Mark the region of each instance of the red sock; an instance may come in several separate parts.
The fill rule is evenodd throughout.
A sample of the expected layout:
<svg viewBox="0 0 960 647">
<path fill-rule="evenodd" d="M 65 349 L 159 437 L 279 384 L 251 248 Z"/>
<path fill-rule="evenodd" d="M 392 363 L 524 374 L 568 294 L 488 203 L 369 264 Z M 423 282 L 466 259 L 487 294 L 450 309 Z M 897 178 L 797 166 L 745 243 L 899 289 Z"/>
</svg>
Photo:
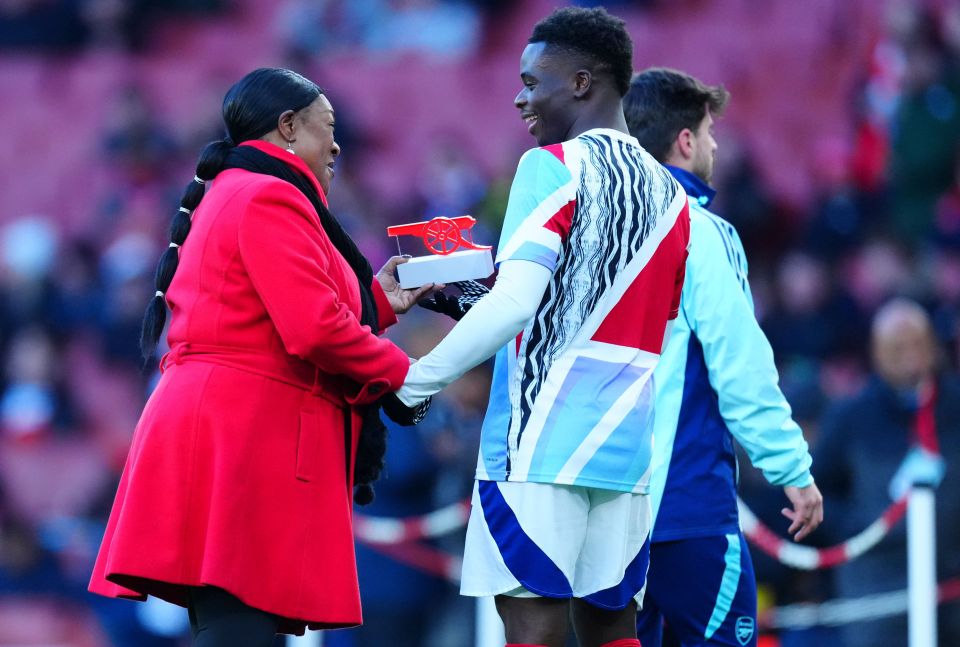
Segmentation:
<svg viewBox="0 0 960 647">
<path fill-rule="evenodd" d="M 604 644 L 600 647 L 642 647 L 639 639 L 620 639 L 610 642 Z"/>
</svg>

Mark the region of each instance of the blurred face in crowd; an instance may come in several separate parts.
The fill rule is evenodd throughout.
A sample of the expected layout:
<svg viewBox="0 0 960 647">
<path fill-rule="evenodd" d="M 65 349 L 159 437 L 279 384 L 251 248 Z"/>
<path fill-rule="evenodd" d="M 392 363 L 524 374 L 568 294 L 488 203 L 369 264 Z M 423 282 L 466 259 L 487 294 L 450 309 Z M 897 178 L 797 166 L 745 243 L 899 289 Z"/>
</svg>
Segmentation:
<svg viewBox="0 0 960 647">
<path fill-rule="evenodd" d="M 334 175 L 334 164 L 341 151 L 334 137 L 335 118 L 332 106 L 324 95 L 320 95 L 312 104 L 290 115 L 293 141 L 291 145 L 296 155 L 302 159 L 312 171 L 325 193 L 329 193 L 330 185 Z"/>
<path fill-rule="evenodd" d="M 713 129 L 714 120 L 708 108 L 704 117 L 701 121 L 696 130 L 692 133 L 691 142 L 693 149 L 693 155 L 691 161 L 691 172 L 709 185 L 712 180 L 713 170 L 718 146 L 714 138 Z"/>
<path fill-rule="evenodd" d="M 521 80 L 524 86 L 515 98 L 515 104 L 528 128 L 528 132 L 535 137 L 538 145 L 543 146 L 565 141 L 575 120 L 574 115 L 577 68 L 569 57 L 559 53 L 547 52 L 547 43 L 529 43 L 521 56 Z"/>
<path fill-rule="evenodd" d="M 895 388 L 902 390 L 916 390 L 923 382 L 932 378 L 934 373 L 936 353 L 936 348 L 931 326 L 928 317 L 919 306 L 895 303 L 881 309 L 874 320 L 872 336 L 872 352 L 875 369 L 882 379 Z"/>
</svg>

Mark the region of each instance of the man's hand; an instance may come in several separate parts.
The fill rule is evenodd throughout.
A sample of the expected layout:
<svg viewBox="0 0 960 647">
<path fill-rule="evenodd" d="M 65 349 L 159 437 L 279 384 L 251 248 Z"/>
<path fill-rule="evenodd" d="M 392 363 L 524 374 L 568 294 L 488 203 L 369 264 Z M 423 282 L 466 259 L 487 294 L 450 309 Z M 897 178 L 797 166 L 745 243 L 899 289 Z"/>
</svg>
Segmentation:
<svg viewBox="0 0 960 647">
<path fill-rule="evenodd" d="M 472 280 L 455 282 L 451 284 L 460 290 L 462 294 L 458 298 L 450 297 L 439 291 L 435 293 L 431 299 L 424 300 L 419 303 L 421 307 L 446 315 L 458 321 L 483 297 L 491 290 L 481 283 Z"/>
<path fill-rule="evenodd" d="M 377 274 L 376 277 L 389 301 L 393 310 L 397 314 L 404 314 L 420 300 L 438 290 L 443 289 L 444 285 L 429 284 L 413 289 L 402 289 L 395 275 L 396 267 L 400 264 L 408 262 L 410 258 L 395 256 L 390 258 Z"/>
<path fill-rule="evenodd" d="M 794 509 L 786 508 L 781 509 L 782 514 L 792 522 L 787 533 L 793 535 L 794 541 L 801 541 L 817 528 L 823 520 L 823 498 L 816 484 L 812 483 L 806 487 L 800 488 L 793 486 L 784 486 L 784 491 Z"/>
</svg>

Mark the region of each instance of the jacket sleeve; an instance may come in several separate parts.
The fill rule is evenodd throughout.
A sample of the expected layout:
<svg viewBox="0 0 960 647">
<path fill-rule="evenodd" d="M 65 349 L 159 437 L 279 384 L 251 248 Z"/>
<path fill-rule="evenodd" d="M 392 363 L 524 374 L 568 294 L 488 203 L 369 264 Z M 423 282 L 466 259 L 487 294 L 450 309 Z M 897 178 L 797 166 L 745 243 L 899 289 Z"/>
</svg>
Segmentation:
<svg viewBox="0 0 960 647">
<path fill-rule="evenodd" d="M 398 318 L 396 314 L 376 276 L 375 275 L 372 281 L 371 289 L 374 295 L 378 314 L 378 327 L 381 333 L 391 326 L 398 322 Z"/>
<path fill-rule="evenodd" d="M 376 337 L 338 297 L 339 291 L 327 272 L 330 262 L 323 243 L 325 235 L 305 198 L 283 186 L 269 184 L 253 193 L 239 221 L 238 240 L 241 259 L 288 353 L 310 361 L 326 373 L 346 376 L 361 385 L 360 393 L 348 401 L 362 404 L 374 400 L 385 392 L 401 387 L 409 367 L 408 356 L 390 341 Z"/>
<path fill-rule="evenodd" d="M 766 479 L 773 485 L 805 487 L 812 482 L 810 467 L 812 462 L 805 439 L 778 384 L 779 378 L 771 348 L 755 317 L 747 277 L 745 253 L 733 227 L 718 218 L 700 214 L 691 221 L 692 244 L 688 260 L 689 294 L 685 293 L 681 308 L 702 346 L 711 385 L 718 396 L 719 408 L 729 430 L 745 450 L 753 465 L 762 471 Z"/>
</svg>

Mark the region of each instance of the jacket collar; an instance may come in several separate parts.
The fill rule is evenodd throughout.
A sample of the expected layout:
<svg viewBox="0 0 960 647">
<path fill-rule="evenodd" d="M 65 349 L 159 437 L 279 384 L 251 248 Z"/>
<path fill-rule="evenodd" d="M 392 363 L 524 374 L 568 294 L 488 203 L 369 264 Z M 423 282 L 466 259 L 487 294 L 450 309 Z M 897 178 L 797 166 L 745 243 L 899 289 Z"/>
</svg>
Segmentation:
<svg viewBox="0 0 960 647">
<path fill-rule="evenodd" d="M 663 165 L 683 187 L 688 196 L 698 202 L 701 206 L 705 208 L 709 206 L 716 194 L 716 190 L 711 187 L 698 177 L 692 173 L 684 169 L 670 165 Z"/>
<path fill-rule="evenodd" d="M 327 200 L 325 193 L 319 184 L 315 176 L 303 160 L 299 157 L 274 144 L 261 140 L 247 140 L 238 145 L 245 146 L 250 146 L 258 150 L 282 161 L 289 165 L 306 177 L 318 194 L 324 206 L 329 206 Z"/>
</svg>

